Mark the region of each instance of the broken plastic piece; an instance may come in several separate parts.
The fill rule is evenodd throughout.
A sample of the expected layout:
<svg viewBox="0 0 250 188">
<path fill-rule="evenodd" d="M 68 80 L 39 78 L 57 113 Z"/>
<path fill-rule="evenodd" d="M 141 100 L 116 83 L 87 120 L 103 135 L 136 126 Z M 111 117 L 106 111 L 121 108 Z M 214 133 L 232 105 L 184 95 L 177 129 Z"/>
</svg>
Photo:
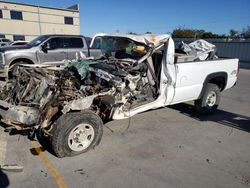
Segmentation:
<svg viewBox="0 0 250 188">
<path fill-rule="evenodd" d="M 81 77 L 81 80 L 84 80 L 86 77 L 88 73 L 89 69 L 89 65 L 92 64 L 96 64 L 96 62 L 95 61 L 85 60 L 81 60 L 77 61 L 74 61 L 67 66 L 72 69 L 72 68 L 76 70 Z"/>
</svg>

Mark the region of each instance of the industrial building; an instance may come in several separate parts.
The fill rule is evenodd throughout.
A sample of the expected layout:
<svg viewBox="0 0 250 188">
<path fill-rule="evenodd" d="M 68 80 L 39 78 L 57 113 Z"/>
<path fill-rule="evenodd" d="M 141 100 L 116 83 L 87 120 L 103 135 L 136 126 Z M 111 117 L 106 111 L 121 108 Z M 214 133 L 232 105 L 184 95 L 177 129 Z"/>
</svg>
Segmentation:
<svg viewBox="0 0 250 188">
<path fill-rule="evenodd" d="M 42 6 L 27 4 L 10 2 L 4 1 L 0 1 L 0 38 L 7 38 L 14 41 L 17 40 L 25 40 L 29 41 L 40 35 L 47 34 L 69 34 L 80 35 L 80 18 L 79 5 L 74 5 L 70 7 L 66 8 L 58 8 Z"/>
</svg>

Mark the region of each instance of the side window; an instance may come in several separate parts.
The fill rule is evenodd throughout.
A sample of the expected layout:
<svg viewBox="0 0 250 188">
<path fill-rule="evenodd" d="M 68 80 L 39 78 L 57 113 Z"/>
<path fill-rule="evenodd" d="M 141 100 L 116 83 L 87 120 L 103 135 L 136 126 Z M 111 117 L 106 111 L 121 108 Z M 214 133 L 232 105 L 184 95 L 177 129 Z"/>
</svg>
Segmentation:
<svg viewBox="0 0 250 188">
<path fill-rule="evenodd" d="M 65 24 L 73 25 L 74 24 L 73 21 L 73 17 L 64 17 L 64 20 Z"/>
<path fill-rule="evenodd" d="M 3 18 L 2 10 L 0 10 L 0 18 Z"/>
<path fill-rule="evenodd" d="M 6 40 L 5 38 L 1 40 L 4 42 L 11 42 L 11 40 L 7 39 Z"/>
<path fill-rule="evenodd" d="M 24 42 L 16 42 L 18 43 L 13 43 L 12 46 L 19 46 L 27 44 Z"/>
<path fill-rule="evenodd" d="M 5 38 L 5 35 L 4 34 L 0 34 L 0 38 Z"/>
<path fill-rule="evenodd" d="M 63 38 L 59 37 L 54 38 L 48 39 L 50 40 L 45 43 L 45 44 L 48 50 L 52 50 L 56 49 L 63 48 Z"/>
<path fill-rule="evenodd" d="M 65 38 L 64 40 L 65 48 L 83 48 L 84 46 L 82 38 Z"/>
<path fill-rule="evenodd" d="M 100 49 L 101 47 L 101 38 L 100 37 L 96 37 L 94 40 L 92 47 L 92 49 Z"/>
<path fill-rule="evenodd" d="M 25 45 L 27 43 L 23 42 L 19 42 L 21 43 L 17 43 L 16 45 Z"/>
<path fill-rule="evenodd" d="M 23 16 L 21 11 L 10 11 L 10 13 L 11 19 L 18 20 L 23 20 Z"/>
<path fill-rule="evenodd" d="M 16 41 L 20 40 L 24 41 L 25 40 L 25 36 L 23 35 L 13 35 L 13 40 Z"/>
</svg>

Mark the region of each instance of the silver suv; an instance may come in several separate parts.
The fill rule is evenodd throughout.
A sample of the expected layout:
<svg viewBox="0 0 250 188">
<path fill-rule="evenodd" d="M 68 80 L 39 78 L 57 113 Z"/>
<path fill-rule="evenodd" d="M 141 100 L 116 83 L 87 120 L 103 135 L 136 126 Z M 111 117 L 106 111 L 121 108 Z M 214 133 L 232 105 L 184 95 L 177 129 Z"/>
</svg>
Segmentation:
<svg viewBox="0 0 250 188">
<path fill-rule="evenodd" d="M 62 64 L 62 60 L 71 60 L 75 58 L 76 52 L 83 52 L 87 56 L 89 56 L 89 49 L 86 41 L 84 37 L 80 35 L 41 35 L 29 43 L 24 46 L 8 46 L 0 48 L 0 77 L 7 77 L 9 72 L 18 64 L 40 64 L 44 63 L 49 64 Z"/>
</svg>

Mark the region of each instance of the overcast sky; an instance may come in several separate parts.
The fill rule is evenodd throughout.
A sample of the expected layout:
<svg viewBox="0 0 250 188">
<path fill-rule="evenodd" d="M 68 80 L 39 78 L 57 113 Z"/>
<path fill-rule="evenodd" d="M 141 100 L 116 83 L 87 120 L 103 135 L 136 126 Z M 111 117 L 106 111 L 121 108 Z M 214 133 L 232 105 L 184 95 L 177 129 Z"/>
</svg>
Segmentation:
<svg viewBox="0 0 250 188">
<path fill-rule="evenodd" d="M 11 0 L 14 2 L 20 2 L 45 6 L 60 7 L 66 7 L 76 3 L 80 3 L 80 11 L 81 33 L 86 36 L 92 36 L 98 32 L 113 32 L 117 31 L 124 32 L 132 32 L 143 33 L 147 31 L 157 33 L 167 33 L 180 26 L 193 29 L 206 29 L 204 30 L 220 34 L 227 34 L 230 29 L 242 30 L 242 28 L 250 24 L 250 0 L 211 0 L 207 1 L 195 0 L 185 0 L 181 1 L 173 0 L 122 0 L 84 0 L 80 1 L 74 0 L 44 0 L 40 1 L 36 0 Z"/>
</svg>

